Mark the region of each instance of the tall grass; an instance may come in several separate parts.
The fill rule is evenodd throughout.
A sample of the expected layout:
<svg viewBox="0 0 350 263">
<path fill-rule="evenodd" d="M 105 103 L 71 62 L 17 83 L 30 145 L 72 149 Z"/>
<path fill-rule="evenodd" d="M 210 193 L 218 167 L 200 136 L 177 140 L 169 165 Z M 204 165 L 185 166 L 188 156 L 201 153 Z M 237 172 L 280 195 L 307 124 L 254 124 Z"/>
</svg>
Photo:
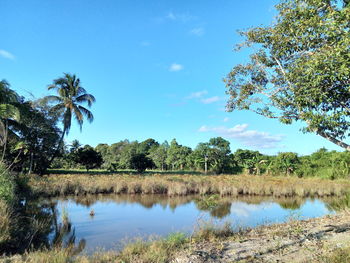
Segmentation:
<svg viewBox="0 0 350 263">
<path fill-rule="evenodd" d="M 211 176 L 183 175 L 154 175 L 150 176 L 132 175 L 87 175 L 75 174 L 65 175 L 62 174 L 58 175 L 51 175 L 42 177 L 34 176 L 28 181 L 34 194 L 40 196 L 80 195 L 105 193 L 124 194 L 166 194 L 169 196 L 179 196 L 195 194 L 217 194 L 221 196 L 255 195 L 281 197 L 310 197 L 341 196 L 348 191 L 350 184 L 347 180 L 329 180 L 313 178 L 280 177 L 266 176 L 233 176 L 229 175 Z"/>
<path fill-rule="evenodd" d="M 96 253 L 90 256 L 83 255 L 75 256 L 72 252 L 71 248 L 55 248 L 51 250 L 47 250 L 35 251 L 12 257 L 3 258 L 3 262 L 0 256 L 0 262 L 13 263 L 68 263 L 72 262 L 81 263 L 98 263 L 109 262 L 132 263 L 162 263 L 171 262 L 175 254 L 179 251 L 190 247 L 193 240 L 200 241 L 208 240 L 215 241 L 229 236 L 234 234 L 228 225 L 222 227 L 220 226 L 207 225 L 199 230 L 192 239 L 182 233 L 174 233 L 167 236 L 167 237 L 149 241 L 137 240 L 130 243 L 125 246 L 122 251 L 118 252 L 113 251 Z"/>
<path fill-rule="evenodd" d="M 11 207 L 5 202 L 2 200 L 0 200 L 0 247 L 11 239 L 11 227 L 12 211 Z"/>
</svg>

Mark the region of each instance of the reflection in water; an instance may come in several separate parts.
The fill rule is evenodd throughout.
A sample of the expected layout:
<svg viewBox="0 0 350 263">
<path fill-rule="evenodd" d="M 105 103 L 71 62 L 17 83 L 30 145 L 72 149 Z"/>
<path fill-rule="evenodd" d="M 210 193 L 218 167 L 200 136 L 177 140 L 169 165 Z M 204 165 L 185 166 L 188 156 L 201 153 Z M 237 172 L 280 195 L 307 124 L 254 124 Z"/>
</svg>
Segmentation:
<svg viewBox="0 0 350 263">
<path fill-rule="evenodd" d="M 330 200 L 326 203 L 327 208 L 330 210 L 339 211 L 350 208 L 350 193 L 346 193 L 343 197 L 334 198 Z"/>
<path fill-rule="evenodd" d="M 80 241 L 77 247 L 75 247 L 75 232 L 69 220 L 61 221 L 63 222 L 58 224 L 57 201 L 45 202 L 41 202 L 21 200 L 14 207 L 14 220 L 11 221 L 11 240 L 0 245 L 0 254 L 9 254 L 22 253 L 28 249 L 33 250 L 44 248 L 50 249 L 54 247 L 62 247 L 69 248 L 73 255 L 82 251 L 85 247 L 84 240 Z"/>
<path fill-rule="evenodd" d="M 316 217 L 334 212 L 330 205 L 334 199 L 314 199 L 286 198 L 274 199 L 270 197 L 246 196 L 237 197 L 203 196 L 181 196 L 171 197 L 164 195 L 87 195 L 38 200 L 38 205 L 49 207 L 53 218 L 53 229 L 50 239 L 51 245 L 55 243 L 64 246 L 75 244 L 75 240 L 80 240 L 72 252 L 76 253 L 86 246 L 88 253 L 100 247 L 108 249 L 122 246 L 120 242 L 126 239 L 132 239 L 136 237 L 146 237 L 150 235 L 164 235 L 178 231 L 190 233 L 197 223 L 199 217 L 206 220 L 214 220 L 218 223 L 231 222 L 237 227 L 252 227 L 263 224 L 286 221 L 293 213 L 297 213 L 302 218 Z M 65 223 L 61 216 L 65 213 L 67 209 L 68 216 L 74 228 L 69 224 Z M 90 215 L 93 210 L 93 216 Z"/>
</svg>

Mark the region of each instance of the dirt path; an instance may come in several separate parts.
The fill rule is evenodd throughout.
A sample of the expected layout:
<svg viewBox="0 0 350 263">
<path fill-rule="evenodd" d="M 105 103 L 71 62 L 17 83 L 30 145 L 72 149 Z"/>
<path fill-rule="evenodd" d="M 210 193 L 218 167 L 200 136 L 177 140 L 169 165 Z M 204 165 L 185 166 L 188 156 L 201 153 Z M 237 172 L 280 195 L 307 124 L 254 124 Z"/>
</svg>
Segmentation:
<svg viewBox="0 0 350 263">
<path fill-rule="evenodd" d="M 205 263 L 220 262 L 224 263 L 239 262 L 293 262 L 297 263 L 306 262 L 322 262 L 322 257 L 336 248 L 350 245 L 350 212 L 344 212 L 337 215 L 327 216 L 321 218 L 299 221 L 294 221 L 284 224 L 279 224 L 262 227 L 247 231 L 238 236 L 233 240 L 211 243 L 205 242 L 194 245 L 188 250 L 179 254 L 172 263 Z"/>
</svg>

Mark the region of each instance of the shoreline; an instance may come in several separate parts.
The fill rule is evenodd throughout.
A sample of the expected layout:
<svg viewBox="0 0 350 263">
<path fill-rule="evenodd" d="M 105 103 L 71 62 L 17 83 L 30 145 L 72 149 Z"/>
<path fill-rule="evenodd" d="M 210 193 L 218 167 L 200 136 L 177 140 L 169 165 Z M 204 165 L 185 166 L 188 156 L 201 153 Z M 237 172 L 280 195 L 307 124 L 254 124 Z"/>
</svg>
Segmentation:
<svg viewBox="0 0 350 263">
<path fill-rule="evenodd" d="M 217 194 L 221 196 L 236 196 L 247 195 L 283 197 L 314 197 L 343 196 L 350 190 L 350 182 L 347 180 L 331 180 L 316 178 L 283 177 L 271 176 L 231 175 L 151 175 L 147 176 L 141 175 L 122 175 L 118 174 L 98 175 L 92 175 L 72 174 L 66 175 L 58 174 L 52 174 L 44 177 L 34 176 L 30 177 L 29 184 L 34 196 L 50 197 L 74 195 L 101 194 L 165 194 L 169 196 L 181 196 L 197 194 L 204 195 Z"/>
<path fill-rule="evenodd" d="M 7 257 L 0 257 L 0 262 L 13 263 L 30 263 L 34 262 L 41 263 L 57 262 L 62 263 L 70 262 L 83 263 L 115 262 L 134 263 L 194 263 L 269 262 L 301 263 L 305 262 L 322 263 L 338 263 L 349 262 L 350 244 L 350 211 L 346 210 L 337 214 L 304 220 L 293 220 L 287 223 L 267 225 L 235 232 L 227 228 L 203 230 L 189 238 L 180 233 L 175 233 L 166 238 L 150 242 L 138 242 L 128 244 L 121 252 L 113 251 L 98 252 L 92 255 L 72 255 L 70 249 L 57 249 L 31 252 L 20 255 L 15 255 Z"/>
<path fill-rule="evenodd" d="M 224 239 L 213 242 L 201 242 L 194 244 L 189 250 L 179 252 L 171 262 L 174 263 L 212 263 L 217 262 L 221 263 L 238 262 L 291 262 L 295 263 L 308 262 L 327 262 L 323 259 L 338 249 L 350 247 L 350 211 L 344 211 L 337 214 L 304 220 L 294 220 L 287 223 L 262 226 L 244 231 L 237 236 L 233 236 L 234 240 Z"/>
</svg>

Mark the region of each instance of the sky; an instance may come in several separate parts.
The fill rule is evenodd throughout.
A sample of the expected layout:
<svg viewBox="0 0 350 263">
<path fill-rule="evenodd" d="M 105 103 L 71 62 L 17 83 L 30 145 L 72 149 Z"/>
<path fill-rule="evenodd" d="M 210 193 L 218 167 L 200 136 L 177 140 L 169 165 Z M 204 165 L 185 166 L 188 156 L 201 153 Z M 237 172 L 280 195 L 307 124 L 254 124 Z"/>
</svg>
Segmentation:
<svg viewBox="0 0 350 263">
<path fill-rule="evenodd" d="M 93 123 L 84 122 L 82 133 L 74 122 L 66 141 L 77 139 L 82 143 L 94 146 L 100 143 L 111 144 L 125 139 L 141 141 L 151 137 L 161 142 L 175 138 L 180 144 L 192 147 L 213 137 L 221 136 L 230 141 L 232 152 L 239 148 L 257 150 L 267 154 L 290 151 L 303 155 L 311 153 L 322 147 L 334 150 L 342 149 L 314 134 L 304 134 L 299 130 L 304 124 L 298 123 L 288 126 L 245 111 L 225 112 L 226 97 L 223 79 L 235 65 L 246 62 L 250 51 L 233 52 L 234 46 L 243 42 L 237 31 L 257 26 L 271 25 L 277 13 L 274 7 L 278 0 L 222 0 L 216 1 L 204 0 L 61 0 L 0 0 L 0 79 L 6 79 L 19 94 L 31 99 L 51 94 L 46 87 L 65 72 L 76 74 L 81 80 L 83 87 L 97 98 L 91 109 L 95 118 Z"/>
</svg>

